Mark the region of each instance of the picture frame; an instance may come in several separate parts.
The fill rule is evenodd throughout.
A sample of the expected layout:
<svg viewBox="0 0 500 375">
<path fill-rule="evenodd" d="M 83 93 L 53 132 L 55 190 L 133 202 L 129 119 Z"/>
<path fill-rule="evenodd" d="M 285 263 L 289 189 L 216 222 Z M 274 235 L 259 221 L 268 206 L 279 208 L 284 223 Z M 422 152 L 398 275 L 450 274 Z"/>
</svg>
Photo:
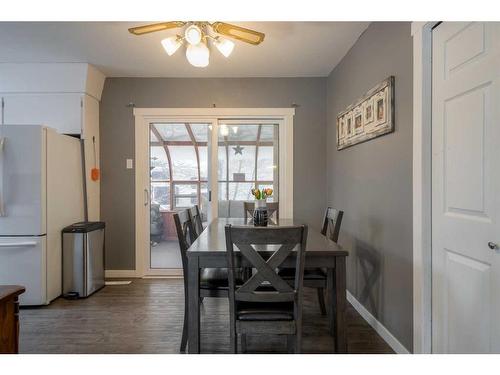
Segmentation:
<svg viewBox="0 0 500 375">
<path fill-rule="evenodd" d="M 395 80 L 394 76 L 390 76 L 374 87 L 357 100 L 351 105 L 337 115 L 337 150 L 341 150 L 383 135 L 393 132 L 395 128 L 394 85 Z"/>
<path fill-rule="evenodd" d="M 359 134 L 363 133 L 364 129 L 363 109 L 363 105 L 361 104 L 359 105 L 353 109 L 353 116 L 354 130 L 355 134 Z"/>
</svg>

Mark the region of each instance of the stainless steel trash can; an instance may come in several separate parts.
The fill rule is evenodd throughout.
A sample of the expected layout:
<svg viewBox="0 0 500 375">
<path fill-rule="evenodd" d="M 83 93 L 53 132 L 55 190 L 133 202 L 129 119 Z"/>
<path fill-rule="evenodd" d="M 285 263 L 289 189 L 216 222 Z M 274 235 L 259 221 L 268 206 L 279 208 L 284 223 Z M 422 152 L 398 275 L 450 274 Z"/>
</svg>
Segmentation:
<svg viewBox="0 0 500 375">
<path fill-rule="evenodd" d="M 63 297 L 80 298 L 87 297 L 101 288 L 105 286 L 104 269 L 104 246 L 105 222 L 80 222 L 67 227 L 62 230 L 63 275 Z"/>
</svg>

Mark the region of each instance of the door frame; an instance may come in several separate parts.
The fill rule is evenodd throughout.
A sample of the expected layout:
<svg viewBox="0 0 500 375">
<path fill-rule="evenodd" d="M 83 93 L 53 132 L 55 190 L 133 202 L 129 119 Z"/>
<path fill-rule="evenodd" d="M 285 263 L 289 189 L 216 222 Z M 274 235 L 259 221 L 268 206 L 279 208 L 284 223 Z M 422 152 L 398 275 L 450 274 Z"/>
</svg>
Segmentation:
<svg viewBox="0 0 500 375">
<path fill-rule="evenodd" d="M 136 237 L 135 242 L 135 277 L 154 276 L 182 276 L 182 270 L 176 269 L 169 269 L 151 270 L 148 265 L 148 259 L 144 255 L 144 246 L 149 246 L 149 241 L 144 224 L 150 211 L 143 208 L 150 205 L 145 200 L 145 188 L 149 192 L 149 181 L 145 177 L 149 168 L 149 162 L 146 150 L 149 146 L 149 132 L 145 129 L 152 122 L 171 122 L 177 120 L 203 121 L 212 124 L 212 144 L 216 144 L 218 124 L 219 120 L 248 120 L 255 119 L 276 120 L 279 126 L 279 185 L 280 217 L 287 218 L 293 218 L 293 118 L 295 114 L 295 108 L 134 108 L 135 126 L 135 230 Z M 217 217 L 217 209 L 216 200 L 212 200 L 211 209 L 212 217 Z M 212 182 L 217 180 L 217 170 L 212 167 L 210 176 Z M 212 151 L 211 162 L 217 161 L 217 152 Z M 217 196 L 216 183 L 212 195 Z"/>
<path fill-rule="evenodd" d="M 432 353 L 432 201 L 432 102 L 432 31 L 440 22 L 413 22 L 411 26 L 411 32 L 413 39 L 413 353 Z"/>
</svg>

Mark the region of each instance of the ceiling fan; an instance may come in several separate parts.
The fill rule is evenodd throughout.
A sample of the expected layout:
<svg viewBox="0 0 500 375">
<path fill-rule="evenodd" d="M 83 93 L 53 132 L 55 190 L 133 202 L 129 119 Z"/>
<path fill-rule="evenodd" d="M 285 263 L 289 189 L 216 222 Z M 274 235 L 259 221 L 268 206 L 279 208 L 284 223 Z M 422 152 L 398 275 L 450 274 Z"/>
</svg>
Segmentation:
<svg viewBox="0 0 500 375">
<path fill-rule="evenodd" d="M 210 53 L 208 46 L 208 40 L 227 58 L 233 51 L 235 44 L 230 40 L 220 35 L 254 45 L 258 45 L 264 40 L 265 34 L 257 31 L 222 22 L 216 22 L 212 23 L 204 21 L 191 22 L 175 21 L 171 21 L 135 27 L 128 29 L 130 33 L 139 36 L 145 34 L 177 28 L 185 28 L 182 33 L 162 40 L 162 44 L 167 54 L 171 57 L 184 43 L 186 46 L 186 57 L 190 64 L 196 67 L 204 67 L 208 66 Z"/>
</svg>

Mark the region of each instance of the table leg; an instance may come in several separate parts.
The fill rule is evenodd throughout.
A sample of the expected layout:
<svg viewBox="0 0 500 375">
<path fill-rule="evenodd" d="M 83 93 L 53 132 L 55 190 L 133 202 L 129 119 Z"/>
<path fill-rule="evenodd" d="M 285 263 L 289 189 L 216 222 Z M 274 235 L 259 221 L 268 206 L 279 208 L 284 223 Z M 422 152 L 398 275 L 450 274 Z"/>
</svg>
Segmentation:
<svg viewBox="0 0 500 375">
<path fill-rule="evenodd" d="M 200 353 L 200 315 L 199 292 L 199 259 L 195 256 L 188 257 L 188 302 L 189 300 L 188 311 L 188 353 L 193 354 Z"/>
<path fill-rule="evenodd" d="M 333 271 L 334 275 L 333 279 L 335 286 L 335 318 L 334 316 L 335 322 L 334 328 L 335 336 L 334 335 L 336 351 L 338 353 L 347 353 L 346 323 L 345 315 L 346 311 L 346 257 L 340 256 L 335 258 L 335 267 Z"/>
</svg>

